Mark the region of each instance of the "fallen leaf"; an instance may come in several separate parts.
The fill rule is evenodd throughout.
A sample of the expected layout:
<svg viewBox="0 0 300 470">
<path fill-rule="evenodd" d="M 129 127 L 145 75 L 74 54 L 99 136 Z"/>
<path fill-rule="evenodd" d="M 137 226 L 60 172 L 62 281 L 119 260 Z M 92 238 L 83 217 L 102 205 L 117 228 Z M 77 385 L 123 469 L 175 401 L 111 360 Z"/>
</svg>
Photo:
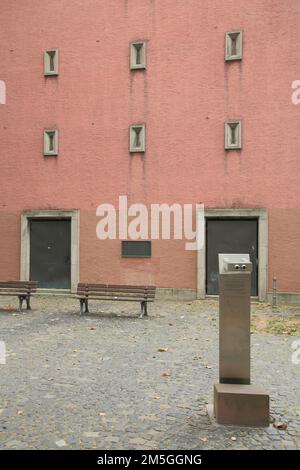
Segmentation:
<svg viewBox="0 0 300 470">
<path fill-rule="evenodd" d="M 201 438 L 199 439 L 203 442 L 207 442 L 208 439 L 205 437 L 206 438 Z"/>
<path fill-rule="evenodd" d="M 158 400 L 160 399 L 160 396 L 156 395 L 158 396 L 154 396 L 153 399 Z"/>
<path fill-rule="evenodd" d="M 3 308 L 4 311 L 14 311 L 15 309 L 12 305 L 8 304 L 10 305 L 5 305 Z"/>
<path fill-rule="evenodd" d="M 231 437 L 232 442 L 233 441 L 236 441 L 237 439 L 237 438 L 233 436 L 234 437 Z"/>
<path fill-rule="evenodd" d="M 158 351 L 161 352 L 167 352 L 168 350 L 168 348 L 159 348 Z"/>
<path fill-rule="evenodd" d="M 20 416 L 24 415 L 24 413 L 21 409 L 20 411 L 19 409 L 18 414 Z"/>
<path fill-rule="evenodd" d="M 287 423 L 279 422 L 274 422 L 273 424 L 273 428 L 274 427 L 277 429 L 282 430 L 286 430 L 287 428 Z"/>
<path fill-rule="evenodd" d="M 163 377 L 167 377 L 171 376 L 171 373 L 168 371 L 164 371 L 162 374 Z"/>
<path fill-rule="evenodd" d="M 91 327 L 88 329 L 92 330 L 96 330 L 96 327 Z"/>
</svg>

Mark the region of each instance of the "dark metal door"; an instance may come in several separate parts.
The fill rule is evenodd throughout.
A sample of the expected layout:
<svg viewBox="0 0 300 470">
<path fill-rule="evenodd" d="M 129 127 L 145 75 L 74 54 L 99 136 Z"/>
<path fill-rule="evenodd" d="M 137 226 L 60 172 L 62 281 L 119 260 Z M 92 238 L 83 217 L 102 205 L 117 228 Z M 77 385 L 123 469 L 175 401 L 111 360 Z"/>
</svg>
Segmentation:
<svg viewBox="0 0 300 470">
<path fill-rule="evenodd" d="M 38 281 L 40 288 L 54 288 L 69 289 L 71 284 L 71 220 L 54 220 L 31 220 L 30 225 L 30 279 Z"/>
<path fill-rule="evenodd" d="M 206 293 L 209 295 L 218 295 L 219 291 L 218 284 L 219 273 L 218 260 L 218 253 L 245 253 L 250 255 L 250 259 L 253 264 L 253 269 L 251 283 L 251 295 L 258 296 L 258 223 L 257 219 L 218 219 L 207 219 L 206 226 Z"/>
</svg>

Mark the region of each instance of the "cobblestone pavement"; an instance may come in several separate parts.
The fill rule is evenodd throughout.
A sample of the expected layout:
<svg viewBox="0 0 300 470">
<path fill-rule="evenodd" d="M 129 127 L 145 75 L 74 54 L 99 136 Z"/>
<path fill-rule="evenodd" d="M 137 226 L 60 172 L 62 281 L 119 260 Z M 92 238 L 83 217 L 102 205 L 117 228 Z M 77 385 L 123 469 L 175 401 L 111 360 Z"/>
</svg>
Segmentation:
<svg viewBox="0 0 300 470">
<path fill-rule="evenodd" d="M 267 387 L 271 394 L 272 417 L 287 424 L 287 430 L 276 429 L 272 426 L 266 429 L 217 426 L 211 422 L 206 412 L 206 404 L 212 402 L 212 388 L 218 377 L 218 305 L 216 301 L 190 302 L 156 301 L 150 308 L 150 316 L 146 319 L 138 319 L 139 305 L 134 303 L 95 302 L 90 316 L 78 317 L 78 301 L 60 297 L 35 297 L 32 302 L 34 310 L 23 315 L 9 310 L 8 305 L 17 305 L 17 298 L 0 298 L 0 340 L 5 341 L 7 352 L 7 364 L 0 367 L 0 449 L 170 449 L 300 449 L 300 366 L 291 364 L 292 343 L 298 337 L 252 334 L 253 382 Z"/>
</svg>

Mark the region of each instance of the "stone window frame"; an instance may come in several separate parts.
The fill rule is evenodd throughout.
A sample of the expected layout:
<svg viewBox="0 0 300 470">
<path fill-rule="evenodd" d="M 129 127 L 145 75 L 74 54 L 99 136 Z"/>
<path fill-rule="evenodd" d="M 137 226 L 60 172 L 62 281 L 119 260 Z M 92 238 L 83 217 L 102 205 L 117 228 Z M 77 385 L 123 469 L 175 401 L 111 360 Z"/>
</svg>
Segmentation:
<svg viewBox="0 0 300 470">
<path fill-rule="evenodd" d="M 225 61 L 231 61 L 242 60 L 243 56 L 243 31 L 241 30 L 238 30 L 234 31 L 226 32 L 225 39 Z M 236 51 L 233 51 L 233 47 L 234 41 L 235 43 Z M 233 39 L 235 38 L 235 42 Z M 232 53 L 235 52 L 237 53 Z"/>
<path fill-rule="evenodd" d="M 146 69 L 146 41 L 144 40 L 137 40 L 139 41 L 134 41 L 130 43 L 130 69 L 133 70 L 142 70 Z M 141 52 L 140 55 L 141 62 L 137 64 L 137 58 L 138 48 L 139 47 Z"/>
<path fill-rule="evenodd" d="M 44 52 L 44 75 L 47 76 L 58 76 L 59 74 L 59 51 L 56 47 L 52 49 L 46 49 Z M 51 53 L 53 56 L 53 62 L 54 68 L 52 71 L 50 65 L 50 60 Z"/>
<path fill-rule="evenodd" d="M 6 103 L 6 84 L 4 80 L 0 80 L 0 105 L 5 105 Z"/>
<path fill-rule="evenodd" d="M 44 134 L 43 152 L 44 156 L 58 156 L 58 144 L 59 134 L 58 130 L 53 128 L 54 129 L 44 129 Z M 54 142 L 53 150 L 50 150 L 48 144 L 49 134 L 54 134 L 53 144 Z"/>
<path fill-rule="evenodd" d="M 231 120 L 226 120 L 224 126 L 224 146 L 225 150 L 241 150 L 242 148 L 242 143 L 243 131 L 242 120 L 240 119 L 233 119 Z M 237 139 L 236 143 L 231 143 L 232 132 L 231 130 L 233 125 L 236 125 L 236 139 Z"/>
<path fill-rule="evenodd" d="M 134 124 L 130 125 L 129 130 L 129 149 L 130 153 L 143 153 L 145 152 L 146 140 L 146 125 L 142 123 L 138 124 Z M 133 130 L 136 128 L 141 128 L 141 131 L 139 137 L 141 145 L 137 147 L 135 146 L 136 132 Z"/>
</svg>

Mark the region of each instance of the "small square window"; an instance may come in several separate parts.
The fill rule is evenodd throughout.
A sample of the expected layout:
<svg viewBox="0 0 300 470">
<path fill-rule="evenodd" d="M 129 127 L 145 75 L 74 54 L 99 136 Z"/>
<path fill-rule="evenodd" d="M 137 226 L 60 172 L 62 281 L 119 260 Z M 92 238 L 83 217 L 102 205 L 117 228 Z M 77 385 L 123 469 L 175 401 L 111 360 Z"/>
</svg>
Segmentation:
<svg viewBox="0 0 300 470">
<path fill-rule="evenodd" d="M 241 31 L 236 31 L 234 32 L 227 32 L 226 35 L 226 46 L 225 57 L 226 61 L 241 60 L 242 58 L 243 36 L 243 32 Z"/>
<path fill-rule="evenodd" d="M 58 49 L 50 49 L 45 51 L 44 56 L 44 75 L 47 76 L 57 76 L 58 74 Z"/>
<path fill-rule="evenodd" d="M 242 147 L 242 122 L 239 120 L 231 120 L 225 122 L 225 149 L 229 150 L 233 149 L 241 149 Z"/>
<path fill-rule="evenodd" d="M 122 250 L 122 257 L 151 257 L 152 253 L 151 252 L 151 241 L 122 241 L 122 246 L 121 244 Z"/>
<path fill-rule="evenodd" d="M 130 43 L 130 66 L 131 70 L 140 69 L 145 69 L 146 67 L 146 42 L 144 41 L 139 41 L 135 42 Z"/>
<path fill-rule="evenodd" d="M 135 125 L 131 125 L 130 128 L 130 151 L 131 153 L 138 152 L 145 152 L 145 125 L 141 124 L 137 124 Z"/>
<path fill-rule="evenodd" d="M 44 155 L 47 156 L 57 156 L 58 154 L 58 130 L 52 129 L 46 129 L 48 130 L 44 130 Z"/>
</svg>

